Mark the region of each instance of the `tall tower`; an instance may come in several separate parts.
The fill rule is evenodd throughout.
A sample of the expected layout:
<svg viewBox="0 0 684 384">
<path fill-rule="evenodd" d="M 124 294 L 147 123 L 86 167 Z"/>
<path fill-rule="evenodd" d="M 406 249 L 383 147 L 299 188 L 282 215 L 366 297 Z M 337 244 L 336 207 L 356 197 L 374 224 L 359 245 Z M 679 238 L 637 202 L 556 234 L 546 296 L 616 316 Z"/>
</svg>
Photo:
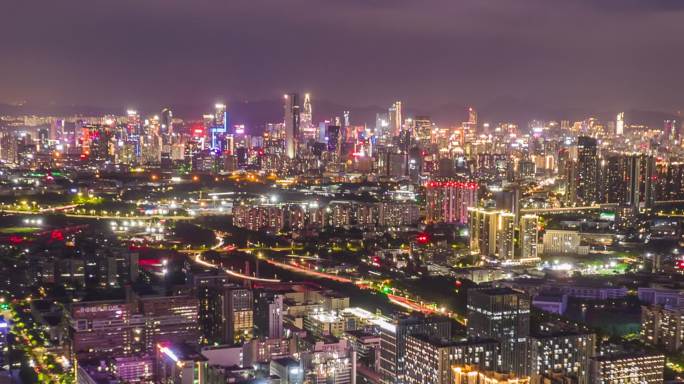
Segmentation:
<svg viewBox="0 0 684 384">
<path fill-rule="evenodd" d="M 168 106 L 162 110 L 160 118 L 160 135 L 162 139 L 162 142 L 166 144 L 171 142 L 171 137 L 173 134 L 173 115 L 172 111 Z"/>
<path fill-rule="evenodd" d="M 298 97 L 297 93 L 284 94 L 284 115 L 285 137 L 285 151 L 288 158 L 292 159 L 296 157 L 297 142 L 297 138 L 299 134 L 300 122 L 300 110 Z"/>
<path fill-rule="evenodd" d="M 211 128 L 211 138 L 212 142 L 211 149 L 223 149 L 221 143 L 221 137 L 227 133 L 228 119 L 226 105 L 218 102 L 215 106 L 215 110 L 212 127 Z"/>
<path fill-rule="evenodd" d="M 616 121 L 616 129 L 615 133 L 617 137 L 623 135 L 624 131 L 624 112 L 621 112 L 617 114 Z"/>
<path fill-rule="evenodd" d="M 478 122 L 478 116 L 477 112 L 474 107 L 469 107 L 468 112 L 468 122 L 476 127 Z"/>
<path fill-rule="evenodd" d="M 389 121 L 390 129 L 392 133 L 392 136 L 398 136 L 401 134 L 403 118 L 402 115 L 402 101 L 396 101 L 389 109 Z"/>
<path fill-rule="evenodd" d="M 578 137 L 577 151 L 578 155 L 576 179 L 576 196 L 583 204 L 588 205 L 598 201 L 597 177 L 598 165 L 597 142 L 594 138 L 583 136 Z"/>
<path fill-rule="evenodd" d="M 307 92 L 304 97 L 300 119 L 300 138 L 304 141 L 316 139 L 316 128 L 313 123 L 312 118 L 312 106 L 309 92 L 308 94 Z"/>
<path fill-rule="evenodd" d="M 521 253 L 519 259 L 524 262 L 536 260 L 538 259 L 538 253 L 537 249 L 538 243 L 538 228 L 539 220 L 538 216 L 530 214 L 521 216 L 520 221 L 520 251 Z"/>
</svg>

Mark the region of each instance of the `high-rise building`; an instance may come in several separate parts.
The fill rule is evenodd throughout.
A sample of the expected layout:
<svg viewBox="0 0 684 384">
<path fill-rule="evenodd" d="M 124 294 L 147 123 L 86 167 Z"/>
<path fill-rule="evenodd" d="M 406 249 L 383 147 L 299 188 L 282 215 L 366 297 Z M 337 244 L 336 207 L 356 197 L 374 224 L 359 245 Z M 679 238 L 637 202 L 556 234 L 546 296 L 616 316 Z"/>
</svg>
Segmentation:
<svg viewBox="0 0 684 384">
<path fill-rule="evenodd" d="M 297 93 L 292 93 L 284 95 L 284 116 L 285 138 L 285 152 L 288 158 L 292 159 L 296 158 L 299 133 L 300 129 L 300 114 L 299 97 Z"/>
<path fill-rule="evenodd" d="M 464 224 L 468 223 L 468 209 L 477 206 L 478 185 L 474 182 L 449 179 L 440 179 L 427 181 L 426 189 L 427 221 L 437 223 L 455 223 Z"/>
<path fill-rule="evenodd" d="M 429 116 L 417 116 L 413 120 L 414 136 L 419 142 L 426 143 L 430 143 L 432 135 L 433 124 Z"/>
<path fill-rule="evenodd" d="M 655 165 L 655 157 L 646 155 L 636 155 L 627 157 L 627 168 L 629 175 L 627 190 L 627 199 L 626 203 L 631 207 L 634 212 L 638 212 L 643 208 L 647 209 L 652 208 L 655 201 L 654 178 L 656 174 Z"/>
<path fill-rule="evenodd" d="M 229 344 L 239 344 L 253 337 L 254 320 L 253 305 L 253 295 L 251 290 L 232 286 L 225 286 L 222 301 L 222 310 L 224 322 L 223 329 L 224 335 L 223 342 Z"/>
<path fill-rule="evenodd" d="M 663 378 L 665 363 L 665 356 L 657 353 L 630 353 L 628 354 L 604 355 L 594 357 L 591 362 L 591 383 L 596 384 L 630 383 L 649 384 L 663 383 Z"/>
<path fill-rule="evenodd" d="M 515 214 L 505 211 L 492 210 L 483 208 L 470 208 L 468 221 L 470 236 L 470 247 L 471 253 L 491 257 L 495 256 L 502 260 L 515 260 Z"/>
<path fill-rule="evenodd" d="M 596 335 L 592 333 L 586 333 L 569 331 L 565 332 L 546 332 L 532 337 L 530 344 L 530 374 L 534 380 L 545 374 L 554 373 L 559 373 L 566 377 L 571 377 L 576 384 L 590 384 L 590 362 L 595 353 L 596 347 Z"/>
<path fill-rule="evenodd" d="M 662 346 L 669 352 L 676 352 L 681 350 L 684 346 L 684 307 L 678 306 L 664 306 L 657 305 L 653 306 L 642 306 L 641 319 L 641 338 L 643 343 L 655 346 Z"/>
<path fill-rule="evenodd" d="M 200 275 L 198 274 L 193 276 L 193 284 L 195 293 L 199 301 L 199 327 L 204 340 L 210 344 L 223 342 L 223 332 L 222 330 L 224 325 L 222 309 L 221 305 L 224 286 L 230 282 L 226 275 Z"/>
<path fill-rule="evenodd" d="M 392 133 L 390 129 L 389 113 L 377 113 L 376 116 L 376 121 L 374 134 L 380 141 L 384 143 L 390 137 Z"/>
<path fill-rule="evenodd" d="M 316 135 L 317 131 L 316 127 L 313 123 L 312 106 L 309 92 L 304 95 L 304 100 L 301 111 L 300 116 L 300 130 L 299 139 L 304 143 L 310 140 L 315 140 L 317 139 Z"/>
<path fill-rule="evenodd" d="M 198 300 L 193 296 L 187 295 L 139 297 L 135 294 L 127 301 L 74 302 L 71 307 L 71 321 L 73 350 L 79 359 L 90 358 L 127 356 L 133 353 L 153 353 L 156 342 L 165 341 L 192 344 L 199 344 L 198 309 Z"/>
<path fill-rule="evenodd" d="M 228 132 L 229 121 L 228 120 L 228 113 L 225 104 L 221 103 L 215 104 L 215 109 L 211 126 L 210 130 L 211 134 L 211 148 L 215 150 L 225 150 L 223 140 L 225 136 Z"/>
<path fill-rule="evenodd" d="M 677 120 L 665 120 L 663 126 L 663 137 L 665 144 L 672 144 L 672 141 L 679 140 L 680 136 L 679 128 L 679 124 Z"/>
<path fill-rule="evenodd" d="M 625 123 L 624 118 L 624 112 L 619 112 L 621 113 L 618 113 L 616 118 L 615 133 L 616 136 L 622 136 L 624 133 L 624 127 Z"/>
<path fill-rule="evenodd" d="M 600 194 L 600 201 L 608 203 L 616 203 L 622 206 L 629 207 L 635 214 L 644 209 L 652 208 L 655 202 L 655 192 L 657 181 L 657 174 L 655 157 L 644 154 L 633 154 L 629 155 L 615 154 L 606 157 L 601 163 L 601 179 L 600 183 L 603 187 Z"/>
<path fill-rule="evenodd" d="M 169 142 L 169 136 L 173 134 L 173 111 L 167 107 L 162 110 L 160 118 L 160 132 L 165 142 Z"/>
<path fill-rule="evenodd" d="M 538 260 L 538 232 L 539 220 L 538 216 L 530 214 L 521 215 L 519 227 L 520 241 L 520 255 L 519 259 L 523 262 Z"/>
<path fill-rule="evenodd" d="M 598 165 L 597 143 L 596 139 L 590 137 L 582 136 L 578 138 L 577 147 L 577 154 L 576 171 L 571 177 L 575 180 L 571 180 L 569 188 L 574 190 L 577 204 L 589 205 L 598 201 L 597 175 L 599 163 Z"/>
<path fill-rule="evenodd" d="M 403 121 L 402 106 L 402 101 L 397 101 L 389 108 L 388 115 L 389 119 L 388 121 L 389 125 L 389 129 L 391 133 L 391 135 L 396 137 L 401 135 Z"/>
<path fill-rule="evenodd" d="M 261 291 L 256 293 L 255 303 L 254 318 L 255 326 L 259 336 L 271 339 L 277 339 L 282 338 L 284 333 L 283 324 L 283 318 L 285 314 L 283 304 L 283 295 L 279 293 L 268 291 Z"/>
<path fill-rule="evenodd" d="M 132 344 L 133 332 L 131 325 L 131 307 L 129 303 L 119 302 L 115 303 L 104 302 L 102 303 L 74 303 L 71 307 L 71 326 L 73 330 L 72 343 L 72 350 L 79 359 L 107 356 L 112 357 L 129 355 L 133 350 Z"/>
<path fill-rule="evenodd" d="M 406 347 L 406 384 L 413 384 L 431 383 L 438 384 L 453 384 L 453 376 L 452 365 L 463 364 L 472 365 L 484 370 L 496 371 L 498 367 L 499 343 L 493 340 L 457 340 L 453 341 L 431 337 L 419 334 L 408 336 Z"/>
<path fill-rule="evenodd" d="M 520 375 L 528 375 L 529 369 L 529 358 L 528 347 L 530 331 L 530 310 L 531 302 L 528 296 L 508 288 L 488 288 L 484 289 L 472 289 L 468 291 L 467 318 L 467 333 L 469 338 L 486 339 L 493 339 L 499 341 L 501 348 L 501 365 L 500 369 L 504 372 L 510 372 Z"/>
<path fill-rule="evenodd" d="M 200 329 L 198 324 L 199 314 L 199 302 L 195 296 L 185 295 L 139 297 L 138 302 L 138 309 L 146 319 L 144 331 L 145 337 L 145 350 L 151 352 L 156 344 L 162 341 L 197 345 L 200 340 Z M 138 332 L 134 328 L 134 335 Z"/>
<path fill-rule="evenodd" d="M 208 361 L 202 354 L 193 347 L 182 344 L 178 344 L 167 342 L 163 342 L 156 345 L 155 354 L 155 382 L 162 383 L 187 384 L 206 384 L 208 375 Z"/>
<path fill-rule="evenodd" d="M 437 317 L 412 316 L 399 319 L 394 323 L 387 323 L 380 327 L 381 344 L 380 367 L 380 373 L 383 383 L 390 384 L 401 384 L 406 383 L 405 372 L 406 356 L 406 345 L 408 336 L 415 334 L 422 334 L 439 338 L 449 339 L 451 336 L 451 324 L 447 318 Z"/>
</svg>

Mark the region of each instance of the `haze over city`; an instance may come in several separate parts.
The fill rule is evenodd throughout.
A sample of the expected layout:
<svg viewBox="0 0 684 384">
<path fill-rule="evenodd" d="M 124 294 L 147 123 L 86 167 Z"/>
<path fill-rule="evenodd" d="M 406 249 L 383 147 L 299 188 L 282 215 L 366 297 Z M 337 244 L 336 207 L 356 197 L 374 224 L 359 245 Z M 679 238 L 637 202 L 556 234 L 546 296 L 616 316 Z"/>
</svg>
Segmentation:
<svg viewBox="0 0 684 384">
<path fill-rule="evenodd" d="M 113 108 L 157 108 L 162 105 L 195 106 L 216 101 L 271 100 L 292 89 L 303 89 L 331 102 L 350 107 L 382 106 L 398 98 L 416 109 L 429 111 L 446 104 L 504 108 L 507 101 L 541 110 L 571 111 L 578 108 L 598 114 L 634 109 L 674 112 L 682 109 L 681 45 L 683 4 L 676 0 L 631 0 L 565 1 L 553 0 L 491 1 L 324 0 L 196 1 L 159 0 L 106 2 L 74 0 L 41 4 L 30 1 L 4 3 L 0 35 L 3 51 L 0 61 L 0 100 L 9 103 L 26 101 L 36 104 L 80 105 Z"/>
<path fill-rule="evenodd" d="M 95 0 L 23 1 L 0 5 L 0 384 L 684 384 L 684 71 L 684 0 Z"/>
</svg>

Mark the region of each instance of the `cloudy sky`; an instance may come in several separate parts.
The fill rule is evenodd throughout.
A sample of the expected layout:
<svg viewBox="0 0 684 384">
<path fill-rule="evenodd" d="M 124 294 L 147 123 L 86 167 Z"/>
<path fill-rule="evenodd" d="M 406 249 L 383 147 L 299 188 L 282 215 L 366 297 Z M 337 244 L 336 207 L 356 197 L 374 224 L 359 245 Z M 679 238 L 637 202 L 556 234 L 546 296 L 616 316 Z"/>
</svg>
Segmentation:
<svg viewBox="0 0 684 384">
<path fill-rule="evenodd" d="M 594 108 L 616 110 L 634 107 L 674 111 L 684 108 L 684 0 L 72 0 L 50 1 L 3 1 L 0 7 L 0 103 L 21 100 L 102 106 L 211 103 L 215 100 L 249 100 L 272 99 L 289 90 L 307 91 L 332 102 L 357 106 L 389 104 L 394 98 L 423 109 L 446 103 L 485 104 L 504 97 L 559 108 Z"/>
</svg>

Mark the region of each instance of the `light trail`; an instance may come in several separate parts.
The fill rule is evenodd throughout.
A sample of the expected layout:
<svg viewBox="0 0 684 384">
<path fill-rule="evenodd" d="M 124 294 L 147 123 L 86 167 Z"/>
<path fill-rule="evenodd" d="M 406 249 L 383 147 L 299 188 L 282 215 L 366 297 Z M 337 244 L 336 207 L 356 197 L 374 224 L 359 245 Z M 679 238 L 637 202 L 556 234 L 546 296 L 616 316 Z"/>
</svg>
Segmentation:
<svg viewBox="0 0 684 384">
<path fill-rule="evenodd" d="M 247 275 L 233 271 L 229 269 L 222 269 L 228 275 L 241 279 L 251 281 L 270 283 L 278 283 L 282 281 L 278 279 L 261 278 Z M 194 260 L 196 263 L 209 268 L 217 269 L 221 269 L 218 265 L 213 264 L 201 259 L 201 254 L 196 254 Z"/>
<path fill-rule="evenodd" d="M 265 259 L 266 262 L 272 265 L 285 269 L 305 274 L 311 276 L 315 277 L 328 279 L 343 283 L 354 283 L 354 281 L 348 278 L 341 277 L 336 275 L 314 271 L 310 269 L 298 266 L 299 265 L 288 264 L 275 261 L 271 259 Z"/>
</svg>

